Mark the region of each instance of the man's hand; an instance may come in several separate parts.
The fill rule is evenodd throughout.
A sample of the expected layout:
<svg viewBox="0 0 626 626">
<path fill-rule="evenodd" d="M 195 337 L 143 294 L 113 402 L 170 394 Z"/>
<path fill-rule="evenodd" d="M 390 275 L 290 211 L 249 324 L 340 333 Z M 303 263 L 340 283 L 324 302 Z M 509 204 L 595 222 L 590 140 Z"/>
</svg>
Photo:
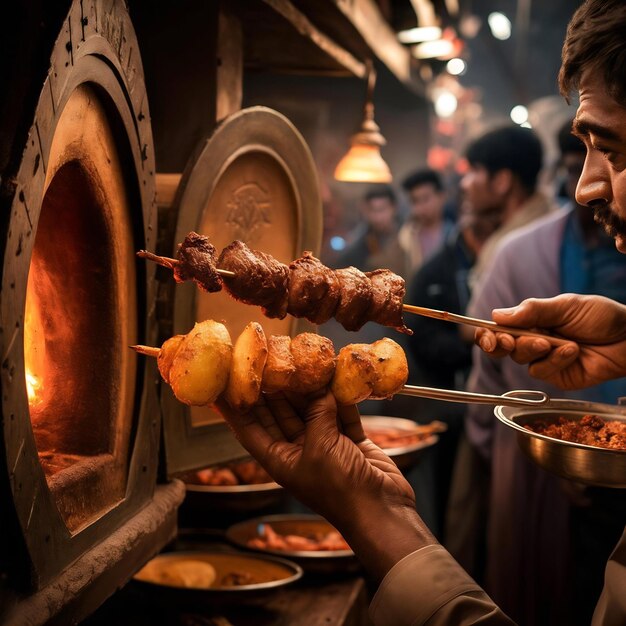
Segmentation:
<svg viewBox="0 0 626 626">
<path fill-rule="evenodd" d="M 626 376 L 626 307 L 607 298 L 596 296 L 584 296 L 573 294 L 565 294 L 549 299 L 528 299 L 512 309 L 494 309 L 492 316 L 495 323 L 533 330 L 542 329 L 572 341 L 556 348 L 546 340 L 526 337 L 514 337 L 505 333 L 497 333 L 484 329 L 477 329 L 474 341 L 487 353 L 495 357 L 510 356 L 519 364 L 530 364 L 529 372 L 532 376 L 546 381 L 563 389 L 578 389 L 598 384 L 616 378 Z"/>
<path fill-rule="evenodd" d="M 415 494 L 392 460 L 365 436 L 356 406 L 337 408 L 334 396 L 329 392 L 307 397 L 280 394 L 268 395 L 263 402 L 246 414 L 235 413 L 222 399 L 216 404 L 240 442 L 276 481 L 287 489 L 299 500 L 328 519 L 341 532 L 368 570 L 379 580 L 399 560 L 416 549 L 435 542 L 415 512 Z"/>
</svg>

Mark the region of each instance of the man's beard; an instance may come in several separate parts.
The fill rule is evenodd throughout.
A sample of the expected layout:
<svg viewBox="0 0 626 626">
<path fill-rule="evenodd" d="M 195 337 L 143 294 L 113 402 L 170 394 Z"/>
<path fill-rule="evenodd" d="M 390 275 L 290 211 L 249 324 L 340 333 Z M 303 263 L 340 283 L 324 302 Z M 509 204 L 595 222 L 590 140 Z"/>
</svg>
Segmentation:
<svg viewBox="0 0 626 626">
<path fill-rule="evenodd" d="M 604 204 L 594 208 L 594 219 L 598 224 L 602 225 L 606 233 L 615 239 L 617 236 L 626 237 L 626 220 L 624 220 L 618 216 L 610 209 L 608 205 Z"/>
</svg>

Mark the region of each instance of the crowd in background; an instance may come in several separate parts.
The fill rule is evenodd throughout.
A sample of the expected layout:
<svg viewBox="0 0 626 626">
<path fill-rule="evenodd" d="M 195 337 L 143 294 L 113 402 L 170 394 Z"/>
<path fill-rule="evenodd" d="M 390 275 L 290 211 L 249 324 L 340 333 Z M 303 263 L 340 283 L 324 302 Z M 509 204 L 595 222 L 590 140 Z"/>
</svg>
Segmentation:
<svg viewBox="0 0 626 626">
<path fill-rule="evenodd" d="M 583 144 L 572 135 L 569 119 L 558 134 L 560 154 L 558 174 L 548 194 L 539 184 L 543 163 L 543 145 L 532 130 L 515 126 L 497 128 L 474 140 L 466 149 L 467 169 L 457 189 L 446 189 L 438 172 L 420 168 L 401 183 L 409 211 L 401 212 L 395 191 L 387 185 L 374 185 L 363 198 L 361 221 L 340 253 L 324 261 L 335 267 L 355 266 L 366 272 L 383 266 L 405 277 L 408 303 L 489 319 L 493 308 L 512 306 L 529 297 L 550 297 L 564 292 L 595 293 L 626 303 L 626 256 L 619 254 L 612 242 L 594 222 L 590 211 L 575 204 L 574 193 L 586 154 Z M 438 418 L 449 426 L 438 443 L 408 477 L 416 492 L 418 510 L 438 538 L 509 616 L 521 624 L 588 624 L 602 587 L 605 564 L 626 523 L 626 499 L 622 491 L 579 487 L 548 474 L 523 457 L 513 433 L 500 425 L 489 406 L 452 404 L 397 396 L 393 400 L 362 403 L 361 413 L 403 416 L 424 423 Z M 408 338 L 371 323 L 358 333 L 347 333 L 331 320 L 322 330 L 339 348 L 348 343 L 370 342 L 387 335 L 402 344 L 408 355 L 412 384 L 496 394 L 515 389 L 540 389 L 555 397 L 564 396 L 614 403 L 626 393 L 626 379 L 568 395 L 528 376 L 526 369 L 510 360 L 493 361 L 472 345 L 472 329 L 428 318 L 405 316 L 414 334 Z"/>
</svg>

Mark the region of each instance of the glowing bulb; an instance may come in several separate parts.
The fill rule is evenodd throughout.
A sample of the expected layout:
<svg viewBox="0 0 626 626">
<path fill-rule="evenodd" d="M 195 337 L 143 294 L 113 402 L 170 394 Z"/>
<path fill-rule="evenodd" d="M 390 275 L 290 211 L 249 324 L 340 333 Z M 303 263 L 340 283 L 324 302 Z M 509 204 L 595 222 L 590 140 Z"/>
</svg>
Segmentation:
<svg viewBox="0 0 626 626">
<path fill-rule="evenodd" d="M 437 40 L 424 42 L 417 45 L 413 48 L 413 53 L 416 58 L 423 59 L 443 57 L 451 55 L 454 50 L 454 46 L 451 40 L 445 39 L 439 39 Z"/>
<path fill-rule="evenodd" d="M 526 107 L 522 105 L 517 105 L 511 110 L 510 115 L 512 121 L 516 123 L 521 125 L 528 121 L 528 115 L 529 117 L 528 111 Z"/>
<path fill-rule="evenodd" d="M 333 236 L 330 240 L 330 246 L 333 250 L 338 251 L 344 250 L 346 246 L 346 242 L 344 238 L 340 236 Z"/>
<path fill-rule="evenodd" d="M 507 16 L 499 12 L 494 12 L 488 15 L 488 21 L 492 34 L 496 39 L 503 40 L 509 39 L 511 35 L 511 23 Z"/>
<path fill-rule="evenodd" d="M 456 96 L 452 93 L 448 91 L 441 91 L 435 99 L 434 104 L 435 111 L 438 116 L 445 118 L 453 115 L 457 108 L 458 102 Z"/>
<path fill-rule="evenodd" d="M 418 27 L 398 32 L 397 36 L 399 41 L 402 43 L 409 44 L 430 41 L 436 40 L 440 38 L 442 33 L 441 28 L 434 26 L 426 26 L 424 27 Z"/>
<path fill-rule="evenodd" d="M 466 70 L 466 64 L 464 60 L 459 58 L 454 58 L 447 62 L 446 68 L 448 72 L 452 75 L 462 75 Z"/>
</svg>

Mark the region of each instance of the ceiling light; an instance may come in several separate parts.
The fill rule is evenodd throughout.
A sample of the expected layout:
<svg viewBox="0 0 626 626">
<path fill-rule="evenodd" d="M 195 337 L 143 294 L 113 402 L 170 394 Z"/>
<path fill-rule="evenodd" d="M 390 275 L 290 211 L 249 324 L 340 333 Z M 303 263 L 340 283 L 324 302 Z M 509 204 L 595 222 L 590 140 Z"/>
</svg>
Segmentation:
<svg viewBox="0 0 626 626">
<path fill-rule="evenodd" d="M 458 57 L 449 60 L 446 66 L 448 73 L 455 76 L 464 74 L 467 68 L 467 66 L 464 60 Z"/>
<path fill-rule="evenodd" d="M 526 107 L 522 105 L 517 105 L 511 110 L 510 114 L 511 120 L 517 124 L 521 125 L 528 121 L 529 116 L 528 111 Z"/>
<path fill-rule="evenodd" d="M 409 44 L 436 40 L 440 38 L 442 33 L 441 27 L 433 26 L 427 26 L 423 27 L 418 27 L 398 32 L 397 36 L 399 41 L 402 43 Z"/>
<path fill-rule="evenodd" d="M 503 40 L 509 39 L 511 35 L 511 23 L 507 16 L 499 12 L 494 12 L 488 15 L 488 21 L 492 34 L 496 39 Z"/>
<path fill-rule="evenodd" d="M 416 58 L 421 59 L 437 58 L 449 56 L 454 52 L 454 46 L 453 42 L 447 39 L 438 39 L 438 40 L 421 43 L 417 45 L 413 48 L 413 54 Z"/>
<path fill-rule="evenodd" d="M 335 168 L 334 177 L 338 181 L 353 182 L 386 183 L 392 182 L 392 175 L 389 167 L 380 154 L 380 148 L 385 145 L 386 141 L 374 119 L 374 106 L 372 100 L 376 77 L 373 67 L 369 62 L 367 94 L 364 110 L 364 119 L 358 132 L 351 137 L 351 147 Z"/>
</svg>

